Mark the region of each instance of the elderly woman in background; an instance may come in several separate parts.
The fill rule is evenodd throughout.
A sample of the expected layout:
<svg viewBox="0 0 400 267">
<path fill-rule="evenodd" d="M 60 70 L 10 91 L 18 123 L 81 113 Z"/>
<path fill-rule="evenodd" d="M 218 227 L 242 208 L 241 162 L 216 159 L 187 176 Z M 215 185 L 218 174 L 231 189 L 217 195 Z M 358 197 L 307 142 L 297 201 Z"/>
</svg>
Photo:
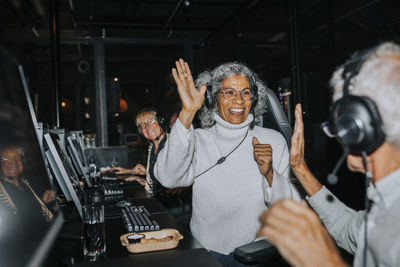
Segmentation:
<svg viewBox="0 0 400 267">
<path fill-rule="evenodd" d="M 194 83 L 188 64 L 180 59 L 172 71 L 182 103 L 182 107 L 179 116 L 163 149 L 159 154 L 154 171 L 160 182 L 167 187 L 193 186 L 193 212 L 190 225 L 193 236 L 222 263 L 227 266 L 238 264 L 232 257 L 233 250 L 237 247 L 254 241 L 259 226 L 258 217 L 266 208 L 278 199 L 290 197 L 299 200 L 299 193 L 291 183 L 289 177 L 289 156 L 287 144 L 283 136 L 277 131 L 256 126 L 258 118 L 266 111 L 266 86 L 245 64 L 234 62 L 223 64 L 210 71 L 203 71 Z M 201 128 L 195 130 L 191 125 L 196 113 L 200 110 Z M 203 106 L 207 90 L 206 105 Z"/>
</svg>

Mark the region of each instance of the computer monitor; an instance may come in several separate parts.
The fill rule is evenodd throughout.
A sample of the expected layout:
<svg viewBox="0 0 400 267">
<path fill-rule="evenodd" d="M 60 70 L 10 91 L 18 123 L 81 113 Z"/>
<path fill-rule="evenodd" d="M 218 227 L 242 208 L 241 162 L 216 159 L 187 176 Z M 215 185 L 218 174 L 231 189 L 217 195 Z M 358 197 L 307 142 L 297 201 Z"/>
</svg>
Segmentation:
<svg viewBox="0 0 400 267">
<path fill-rule="evenodd" d="M 68 136 L 67 138 L 66 147 L 69 155 L 72 160 L 73 165 L 76 171 L 84 180 L 87 186 L 92 187 L 92 183 L 88 174 L 87 171 L 86 167 L 84 165 L 83 160 L 79 155 L 79 153 L 77 149 L 76 150 L 77 145 L 73 143 L 77 143 L 75 139 L 74 141 L 72 136 Z"/>
<path fill-rule="evenodd" d="M 63 223 L 63 218 L 58 208 L 45 166 L 28 104 L 29 95 L 25 94 L 23 82 L 24 78 L 15 59 L 0 45 L 0 260 L 2 266 L 39 266 L 45 258 Z"/>
<path fill-rule="evenodd" d="M 84 139 L 84 135 L 82 131 L 70 131 L 70 135 L 74 138 L 71 139 L 75 142 L 73 142 L 78 152 L 78 154 L 84 167 L 87 168 L 88 168 L 89 163 L 87 157 L 85 153 Z"/>
<path fill-rule="evenodd" d="M 84 196 L 83 188 L 81 184 L 77 174 L 73 168 L 72 164 L 65 150 L 62 146 L 61 141 L 58 135 L 53 133 L 47 133 L 44 135 L 46 156 L 48 160 L 52 174 L 55 176 L 58 183 L 65 196 L 68 201 L 73 201 L 78 212 L 82 217 L 82 203 Z"/>
</svg>

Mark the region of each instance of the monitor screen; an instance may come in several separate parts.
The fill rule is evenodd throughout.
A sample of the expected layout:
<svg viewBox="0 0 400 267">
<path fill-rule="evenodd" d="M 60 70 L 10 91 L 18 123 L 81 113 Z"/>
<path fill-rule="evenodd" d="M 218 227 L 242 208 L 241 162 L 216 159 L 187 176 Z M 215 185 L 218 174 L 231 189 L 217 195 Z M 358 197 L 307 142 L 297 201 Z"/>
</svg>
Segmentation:
<svg viewBox="0 0 400 267">
<path fill-rule="evenodd" d="M 49 162 L 50 168 L 52 173 L 55 177 L 63 192 L 67 200 L 73 201 L 77 211 L 81 216 L 82 201 L 84 197 L 83 188 L 77 174 L 73 168 L 71 161 L 68 157 L 66 152 L 58 135 L 53 133 L 48 133 L 44 135 L 45 143 L 46 156 Z"/>
<path fill-rule="evenodd" d="M 19 72 L 19 67 L 15 60 L 0 45 L 0 186 L 0 253 L 1 265 L 8 266 L 39 266 L 44 259 L 58 233 L 63 221 L 59 208 L 55 200 L 55 193 L 50 183 L 31 116 L 33 116 L 28 105 L 29 98 L 25 93 L 23 72 Z"/>
<path fill-rule="evenodd" d="M 68 153 L 69 154 L 72 161 L 74 167 L 76 171 L 79 175 L 84 181 L 85 184 L 90 187 L 92 186 L 92 182 L 90 181 L 89 176 L 87 173 L 87 169 L 84 166 L 83 160 L 79 155 L 79 151 L 75 148 L 77 147 L 76 140 L 73 139 L 72 136 L 68 136 L 66 144 Z"/>
</svg>

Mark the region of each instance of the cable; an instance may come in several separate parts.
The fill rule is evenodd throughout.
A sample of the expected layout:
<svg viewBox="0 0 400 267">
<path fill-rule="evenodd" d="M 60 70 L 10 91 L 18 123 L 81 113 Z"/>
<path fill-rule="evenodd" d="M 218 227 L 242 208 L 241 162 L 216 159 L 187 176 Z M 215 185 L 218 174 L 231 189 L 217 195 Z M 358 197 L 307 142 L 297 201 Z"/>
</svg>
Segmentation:
<svg viewBox="0 0 400 267">
<path fill-rule="evenodd" d="M 244 137 L 238 145 L 229 153 L 225 156 L 222 157 L 218 159 L 216 163 L 208 168 L 204 171 L 194 177 L 193 179 L 195 179 L 207 172 L 213 168 L 217 165 L 222 164 L 228 157 L 229 156 L 243 143 L 247 136 L 249 131 L 249 128 L 248 128 Z"/>
<path fill-rule="evenodd" d="M 366 210 L 364 218 L 365 222 L 364 229 L 364 242 L 363 261 L 363 265 L 361 266 L 366 266 L 367 260 L 367 251 L 368 239 L 367 234 L 368 230 L 367 226 L 368 222 L 368 215 L 370 208 L 370 202 L 368 198 L 367 192 L 371 177 L 371 174 L 367 167 L 367 153 L 364 151 L 361 152 L 363 163 L 365 171 L 365 196 L 364 200 L 365 210 Z"/>
</svg>

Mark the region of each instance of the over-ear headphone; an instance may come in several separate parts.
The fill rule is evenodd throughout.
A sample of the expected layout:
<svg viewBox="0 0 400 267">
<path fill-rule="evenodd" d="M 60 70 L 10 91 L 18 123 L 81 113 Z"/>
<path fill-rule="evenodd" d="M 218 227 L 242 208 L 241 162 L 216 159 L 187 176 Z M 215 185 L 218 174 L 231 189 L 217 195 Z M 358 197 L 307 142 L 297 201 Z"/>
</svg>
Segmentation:
<svg viewBox="0 0 400 267">
<path fill-rule="evenodd" d="M 210 109 L 214 107 L 216 102 L 216 97 L 212 92 L 212 85 L 209 83 L 208 82 L 206 92 L 205 99 L 204 103 L 206 107 Z M 249 81 L 250 83 L 250 88 L 252 95 L 252 101 L 251 112 L 255 106 L 256 106 L 258 98 L 258 88 L 254 77 L 252 76 Z"/>
<path fill-rule="evenodd" d="M 350 154 L 360 155 L 363 150 L 368 154 L 376 150 L 385 140 L 385 135 L 382 120 L 375 102 L 366 96 L 357 96 L 349 94 L 349 88 L 352 77 L 357 76 L 367 58 L 375 48 L 362 51 L 354 55 L 350 60 L 345 63 L 342 78 L 344 79 L 343 92 L 343 97 L 334 103 L 331 113 L 333 125 L 336 133 L 336 137 L 341 144 L 349 149 Z"/>
<path fill-rule="evenodd" d="M 164 132 L 166 133 L 168 129 L 168 123 L 166 118 L 161 112 L 154 108 L 149 107 L 139 110 L 136 116 L 135 122 L 138 130 L 138 133 L 143 136 L 142 130 L 137 122 L 137 116 L 142 113 L 150 111 L 151 112 L 153 112 L 158 123 Z"/>
</svg>

